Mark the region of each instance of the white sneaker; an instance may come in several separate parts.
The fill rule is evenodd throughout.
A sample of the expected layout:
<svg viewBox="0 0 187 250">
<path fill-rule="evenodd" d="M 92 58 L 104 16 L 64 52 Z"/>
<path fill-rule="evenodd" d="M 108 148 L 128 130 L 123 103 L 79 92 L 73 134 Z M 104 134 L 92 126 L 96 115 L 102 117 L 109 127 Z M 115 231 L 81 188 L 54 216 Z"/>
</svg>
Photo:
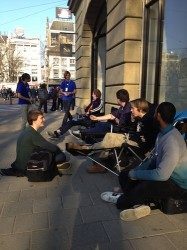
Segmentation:
<svg viewBox="0 0 187 250">
<path fill-rule="evenodd" d="M 136 220 L 140 218 L 144 217 L 150 214 L 151 212 L 151 210 L 149 206 L 145 205 L 143 205 L 130 209 L 123 210 L 120 214 L 120 218 L 125 221 L 131 221 Z"/>
<path fill-rule="evenodd" d="M 80 136 L 81 134 L 80 130 L 76 130 L 71 133 L 76 136 Z"/>
<path fill-rule="evenodd" d="M 118 199 L 122 194 L 122 193 L 107 192 L 105 192 L 101 194 L 101 199 L 107 202 L 116 204 Z"/>
</svg>

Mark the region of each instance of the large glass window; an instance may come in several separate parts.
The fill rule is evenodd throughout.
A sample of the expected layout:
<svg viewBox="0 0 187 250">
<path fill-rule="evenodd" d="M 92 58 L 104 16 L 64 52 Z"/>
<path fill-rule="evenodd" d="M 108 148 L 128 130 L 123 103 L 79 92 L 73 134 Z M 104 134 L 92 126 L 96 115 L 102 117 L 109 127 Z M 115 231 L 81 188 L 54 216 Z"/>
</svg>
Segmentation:
<svg viewBox="0 0 187 250">
<path fill-rule="evenodd" d="M 145 7 L 145 14 L 144 18 L 145 22 L 144 31 L 144 43 L 142 71 L 142 84 L 141 93 L 142 97 L 146 98 L 149 102 L 157 102 L 158 87 L 159 73 L 158 75 L 159 69 L 159 53 L 160 45 L 159 47 L 160 41 L 160 9 L 159 0 L 158 1 L 152 0 L 147 3 Z"/>
<path fill-rule="evenodd" d="M 150 102 L 154 102 L 155 86 L 156 69 L 156 65 L 157 61 L 156 60 L 157 48 L 158 28 L 158 18 L 159 12 L 158 14 L 159 6 L 159 2 L 156 2 L 156 3 L 149 7 L 149 21 L 148 40 L 148 48 L 147 65 L 146 84 L 146 99 L 150 101 Z"/>
<path fill-rule="evenodd" d="M 161 70 L 161 76 L 159 96 L 159 102 L 166 100 L 174 103 L 178 110 L 182 110 L 187 108 L 187 34 L 186 30 L 187 22 L 187 0 L 166 0 L 165 3 L 164 20 L 163 43 L 162 57 Z"/>
</svg>

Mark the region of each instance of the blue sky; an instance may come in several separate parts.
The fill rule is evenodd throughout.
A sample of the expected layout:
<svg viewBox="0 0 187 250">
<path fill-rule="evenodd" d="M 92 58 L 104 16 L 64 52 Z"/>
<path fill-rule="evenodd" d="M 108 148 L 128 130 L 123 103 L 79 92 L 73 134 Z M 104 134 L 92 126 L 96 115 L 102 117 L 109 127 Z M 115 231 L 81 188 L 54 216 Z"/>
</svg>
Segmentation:
<svg viewBox="0 0 187 250">
<path fill-rule="evenodd" d="M 55 7 L 67 7 L 68 0 L 54 1 L 56 0 L 39 0 L 35 1 L 31 0 L 3 0 L 1 1 L 0 14 L 0 30 L 1 34 L 9 34 L 14 32 L 15 28 L 20 27 L 24 29 L 26 37 L 37 37 L 44 41 L 45 32 L 46 20 L 48 16 L 50 21 L 55 18 Z"/>
</svg>

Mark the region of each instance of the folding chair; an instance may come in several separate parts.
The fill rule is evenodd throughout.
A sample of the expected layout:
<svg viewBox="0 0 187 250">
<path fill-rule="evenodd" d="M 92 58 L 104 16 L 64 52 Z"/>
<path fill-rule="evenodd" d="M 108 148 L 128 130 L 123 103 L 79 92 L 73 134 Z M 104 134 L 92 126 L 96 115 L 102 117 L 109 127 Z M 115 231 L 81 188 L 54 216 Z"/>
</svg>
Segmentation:
<svg viewBox="0 0 187 250">
<path fill-rule="evenodd" d="M 81 155 L 86 157 L 96 163 L 100 165 L 109 171 L 116 175 L 119 175 L 113 171 L 105 165 L 102 163 L 96 158 L 95 159 L 96 154 L 101 152 L 102 151 L 108 151 L 114 155 L 115 165 L 114 167 L 119 171 L 117 172 L 121 172 L 121 161 L 120 159 L 122 154 L 124 150 L 128 149 L 129 151 L 133 153 L 134 157 L 135 155 L 140 162 L 143 159 L 139 157 L 137 153 L 133 150 L 133 147 L 138 147 L 137 143 L 129 140 L 129 135 L 127 134 L 107 133 L 104 138 L 102 142 L 96 143 L 94 144 L 94 148 L 92 148 L 88 146 L 89 149 L 82 150 L 76 149 L 69 149 L 67 146 L 69 144 L 66 144 L 66 149 L 69 152 L 74 155 Z"/>
<path fill-rule="evenodd" d="M 174 122 L 174 124 L 173 124 L 179 131 L 184 137 L 184 139 L 187 143 L 187 112 L 185 109 L 184 111 L 178 112 L 175 117 Z"/>
</svg>

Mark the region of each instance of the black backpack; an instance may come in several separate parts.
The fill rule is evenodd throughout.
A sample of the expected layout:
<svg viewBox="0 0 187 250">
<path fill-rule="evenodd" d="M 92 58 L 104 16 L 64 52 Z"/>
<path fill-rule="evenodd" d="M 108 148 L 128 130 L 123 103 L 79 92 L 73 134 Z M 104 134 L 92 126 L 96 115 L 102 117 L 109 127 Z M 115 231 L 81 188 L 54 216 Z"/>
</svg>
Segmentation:
<svg viewBox="0 0 187 250">
<path fill-rule="evenodd" d="M 43 149 L 39 149 L 41 150 L 35 150 L 31 155 L 30 159 L 27 163 L 27 173 L 28 181 L 31 182 L 41 182 L 52 181 L 55 176 L 58 175 L 58 171 L 54 160 L 54 156 L 53 153 Z"/>
</svg>

